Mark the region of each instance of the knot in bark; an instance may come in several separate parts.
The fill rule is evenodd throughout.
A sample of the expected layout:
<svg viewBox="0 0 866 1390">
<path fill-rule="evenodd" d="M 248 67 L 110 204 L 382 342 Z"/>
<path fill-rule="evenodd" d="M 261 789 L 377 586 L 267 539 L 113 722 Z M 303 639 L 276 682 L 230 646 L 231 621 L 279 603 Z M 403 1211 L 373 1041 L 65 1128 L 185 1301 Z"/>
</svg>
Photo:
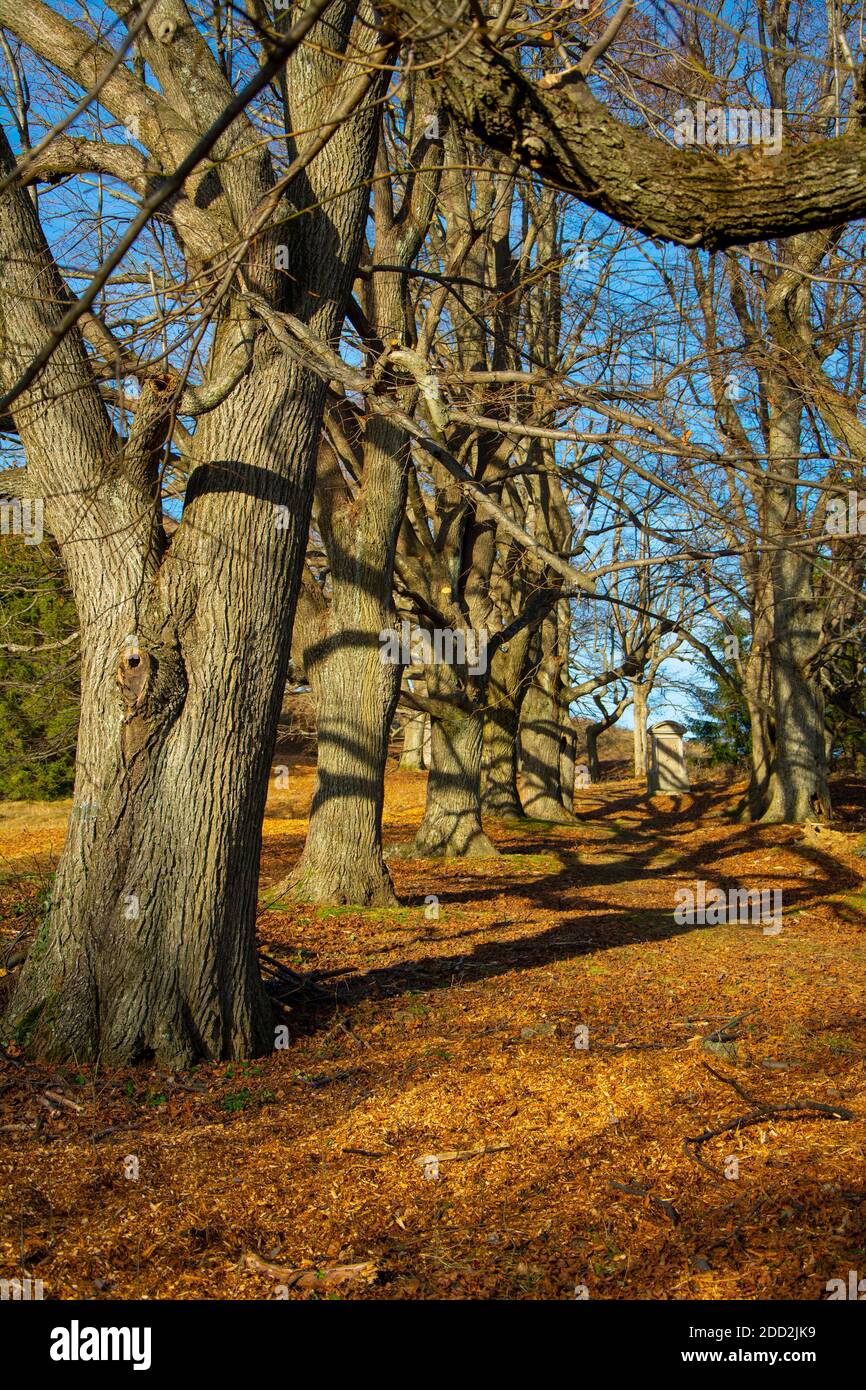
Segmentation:
<svg viewBox="0 0 866 1390">
<path fill-rule="evenodd" d="M 144 704 L 153 667 L 152 659 L 148 653 L 141 651 L 137 646 L 132 649 L 125 649 L 120 658 L 117 673 L 117 681 L 127 714 L 131 715 Z"/>
</svg>

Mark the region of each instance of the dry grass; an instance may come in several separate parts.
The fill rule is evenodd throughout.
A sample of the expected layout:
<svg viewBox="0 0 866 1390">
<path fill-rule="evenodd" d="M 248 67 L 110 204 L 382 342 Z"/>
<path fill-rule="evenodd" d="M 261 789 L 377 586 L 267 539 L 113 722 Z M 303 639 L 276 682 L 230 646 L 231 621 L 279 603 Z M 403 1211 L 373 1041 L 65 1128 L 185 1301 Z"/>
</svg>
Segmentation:
<svg viewBox="0 0 866 1390">
<path fill-rule="evenodd" d="M 0 1278 L 29 1272 L 55 1297 L 274 1298 L 286 1268 L 312 1270 L 372 1261 L 378 1276 L 290 1291 L 291 1298 L 572 1297 L 578 1284 L 599 1298 L 821 1299 L 828 1279 L 866 1268 L 866 1032 L 863 1006 L 866 906 L 858 860 L 809 846 L 797 829 L 738 826 L 727 815 L 734 793 L 715 788 L 650 811 L 632 782 L 583 792 L 576 827 L 493 826 L 502 859 L 474 864 L 393 863 L 403 909 L 389 911 L 298 909 L 262 912 L 261 939 L 269 952 L 297 970 L 344 971 L 327 982 L 329 1002 L 296 1020 L 288 1048 L 251 1064 L 203 1066 L 181 1076 L 142 1070 L 106 1076 L 91 1068 L 54 1073 L 5 1061 L 0 1072 L 0 1167 Z M 3 888 L 7 939 L 32 907 L 37 872 L 62 838 L 64 808 L 6 809 L 0 824 L 0 851 L 13 869 Z M 676 926 L 673 889 L 696 881 L 784 889 L 784 931 L 768 938 L 759 925 Z M 313 771 L 298 768 L 290 791 L 272 796 L 265 825 L 264 885 L 282 875 L 301 850 Z M 421 817 L 424 775 L 393 772 L 388 784 L 386 839 L 403 841 Z M 684 1140 L 730 1123 L 754 1108 L 724 1078 L 771 1107 L 809 1099 L 852 1118 L 815 1111 L 775 1111 L 699 1146 L 704 1168 L 684 1150 Z M 742 1014 L 734 1042 L 707 1050 L 705 1036 Z M 419 1157 L 480 1149 L 470 1157 L 440 1161 L 438 1178 L 426 1178 Z M 841 788 L 840 805 L 850 817 L 861 813 L 854 790 Z M 424 917 L 428 894 L 439 896 L 439 920 Z M 589 1050 L 573 1046 L 578 1024 L 589 1028 Z"/>
</svg>

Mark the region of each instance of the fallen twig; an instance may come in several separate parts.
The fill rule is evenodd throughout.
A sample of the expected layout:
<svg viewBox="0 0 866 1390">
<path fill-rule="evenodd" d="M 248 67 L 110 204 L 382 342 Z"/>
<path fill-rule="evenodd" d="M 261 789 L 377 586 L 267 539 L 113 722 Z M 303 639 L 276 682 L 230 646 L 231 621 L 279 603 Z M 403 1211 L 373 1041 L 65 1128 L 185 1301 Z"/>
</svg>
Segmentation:
<svg viewBox="0 0 866 1390">
<path fill-rule="evenodd" d="M 297 1073 L 297 1080 L 314 1088 L 320 1088 L 355 1076 L 368 1075 L 366 1069 L 359 1068 L 341 1070 L 331 1074 L 318 1074 L 310 1075 Z"/>
<path fill-rule="evenodd" d="M 736 1039 L 737 1034 L 732 1032 L 743 1019 L 759 1011 L 757 1005 L 732 1018 L 726 1020 L 717 1028 L 702 1037 L 703 1042 L 715 1042 L 732 1041 Z"/>
<path fill-rule="evenodd" d="M 81 1113 L 84 1107 L 70 1100 L 53 1090 L 46 1090 L 44 1094 L 50 1101 L 75 1113 Z"/>
<path fill-rule="evenodd" d="M 304 994 L 313 1003 L 331 1002 L 330 997 L 316 982 L 312 976 L 305 976 L 293 970 L 264 951 L 260 950 L 259 957 L 264 973 L 270 975 L 269 987 L 280 999 Z"/>
<path fill-rule="evenodd" d="M 742 1098 L 755 1107 L 745 1115 L 739 1116 L 723 1125 L 695 1136 L 684 1139 L 683 1146 L 685 1153 L 720 1180 L 726 1181 L 724 1175 L 703 1160 L 695 1150 L 715 1137 L 750 1126 L 775 1120 L 784 1121 L 825 1118 L 847 1121 L 855 1119 L 854 1113 L 841 1106 L 834 1107 L 809 1099 L 780 1103 L 759 1100 L 749 1095 L 734 1078 L 724 1076 L 705 1063 L 706 1068 L 719 1080 L 732 1086 Z"/>
<path fill-rule="evenodd" d="M 306 1288 L 332 1287 L 357 1280 L 367 1283 L 373 1282 L 378 1276 L 378 1268 L 370 1261 L 321 1269 L 297 1269 L 270 1263 L 251 1253 L 246 1253 L 241 1260 L 241 1268 L 263 1273 L 284 1283 L 289 1287 Z"/>
<path fill-rule="evenodd" d="M 91 1142 L 97 1142 L 116 1133 L 124 1131 L 132 1131 L 142 1129 L 142 1124 L 133 1122 L 114 1125 L 94 1132 L 90 1136 Z"/>
<path fill-rule="evenodd" d="M 830 1105 L 810 1099 L 786 1103 L 777 1103 L 763 1100 L 749 1095 L 736 1079 L 717 1072 L 709 1063 L 704 1063 L 705 1068 L 717 1079 L 732 1086 L 742 1098 L 755 1107 L 768 1109 L 774 1112 L 789 1110 L 813 1109 L 832 1117 L 848 1120 L 855 1118 L 854 1114 L 843 1107 Z"/>
<path fill-rule="evenodd" d="M 349 1036 L 352 1041 L 360 1048 L 365 1048 L 366 1044 L 352 1029 L 343 1018 L 338 1020 L 338 1027 Z"/>
</svg>

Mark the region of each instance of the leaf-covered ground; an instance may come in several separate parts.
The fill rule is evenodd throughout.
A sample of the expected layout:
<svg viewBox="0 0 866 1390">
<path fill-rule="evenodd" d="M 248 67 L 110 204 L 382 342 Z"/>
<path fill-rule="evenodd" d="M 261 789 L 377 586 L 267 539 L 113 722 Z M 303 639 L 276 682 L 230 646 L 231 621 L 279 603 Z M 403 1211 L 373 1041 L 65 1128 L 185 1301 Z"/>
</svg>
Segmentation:
<svg viewBox="0 0 866 1390">
<path fill-rule="evenodd" d="M 647 802 L 632 782 L 581 791 L 576 826 L 493 825 L 500 860 L 447 865 L 396 860 L 391 868 L 404 906 L 395 910 L 267 909 L 268 891 L 300 853 L 314 774 L 300 767 L 289 791 L 272 795 L 265 827 L 260 944 L 269 959 L 318 980 L 322 998 L 296 997 L 285 1046 L 255 1062 L 201 1066 L 180 1076 L 153 1069 L 104 1074 L 88 1066 L 52 1071 L 19 1062 L 13 1042 L 0 1062 L 0 1275 L 42 1278 L 47 1298 L 575 1298 L 824 1299 L 827 1280 L 866 1270 L 866 896 L 852 834 L 833 836 L 827 849 L 793 827 L 746 827 L 730 819 L 735 790 L 710 786 L 680 801 Z M 36 921 L 52 855 L 60 848 L 67 806 L 1 808 L 2 944 Z M 700 880 L 718 887 L 782 888 L 783 930 L 766 936 L 760 924 L 676 925 L 674 891 Z M 388 783 L 386 839 L 405 841 L 421 817 L 424 775 L 393 772 Z M 863 789 L 839 786 L 837 808 L 852 827 L 863 819 Z"/>
</svg>

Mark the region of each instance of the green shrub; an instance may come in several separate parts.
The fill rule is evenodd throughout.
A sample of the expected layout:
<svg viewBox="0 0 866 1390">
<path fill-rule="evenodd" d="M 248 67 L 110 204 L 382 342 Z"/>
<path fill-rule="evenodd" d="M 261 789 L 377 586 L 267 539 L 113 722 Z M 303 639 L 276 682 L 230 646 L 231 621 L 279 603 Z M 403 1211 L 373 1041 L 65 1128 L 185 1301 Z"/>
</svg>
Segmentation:
<svg viewBox="0 0 866 1390">
<path fill-rule="evenodd" d="M 77 615 L 63 566 L 54 544 L 46 537 L 40 545 L 26 546 L 20 536 L 0 536 L 0 799 L 48 799 L 71 795 L 79 708 L 79 651 L 77 642 L 41 652 L 39 647 L 64 641 L 77 631 Z M 22 652 L 8 651 L 10 645 L 34 649 Z"/>
</svg>

